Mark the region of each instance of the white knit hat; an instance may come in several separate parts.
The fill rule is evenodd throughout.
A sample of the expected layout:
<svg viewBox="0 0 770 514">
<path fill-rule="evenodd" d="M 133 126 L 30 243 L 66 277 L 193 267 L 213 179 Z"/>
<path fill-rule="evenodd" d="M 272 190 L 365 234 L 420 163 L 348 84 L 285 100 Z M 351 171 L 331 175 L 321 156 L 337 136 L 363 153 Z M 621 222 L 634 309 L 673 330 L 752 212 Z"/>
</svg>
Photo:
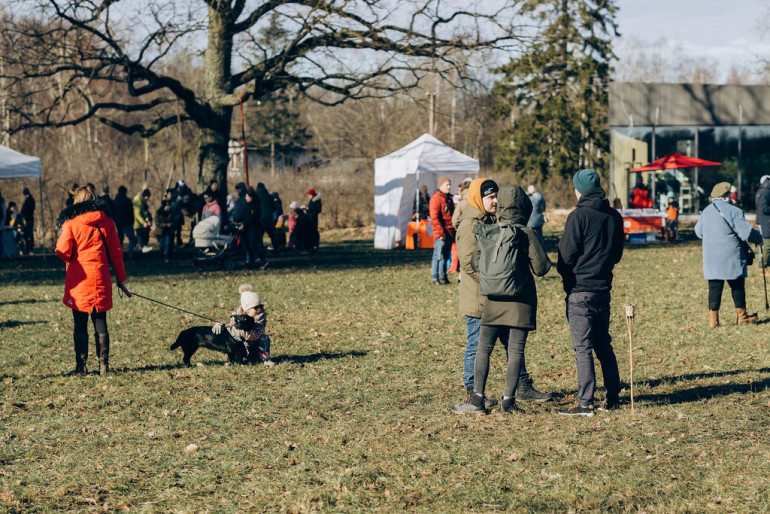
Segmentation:
<svg viewBox="0 0 770 514">
<path fill-rule="evenodd" d="M 297 202 L 295 201 L 293 201 L 289 204 L 289 208 L 292 209 L 297 209 L 299 206 Z"/>
<path fill-rule="evenodd" d="M 764 184 L 767 180 L 770 180 L 770 175 L 763 175 L 760 179 L 760 184 Z"/>
<path fill-rule="evenodd" d="M 244 312 L 252 308 L 262 305 L 262 301 L 260 296 L 254 292 L 252 286 L 248 284 L 244 284 L 239 287 L 240 299 L 241 307 Z"/>
</svg>

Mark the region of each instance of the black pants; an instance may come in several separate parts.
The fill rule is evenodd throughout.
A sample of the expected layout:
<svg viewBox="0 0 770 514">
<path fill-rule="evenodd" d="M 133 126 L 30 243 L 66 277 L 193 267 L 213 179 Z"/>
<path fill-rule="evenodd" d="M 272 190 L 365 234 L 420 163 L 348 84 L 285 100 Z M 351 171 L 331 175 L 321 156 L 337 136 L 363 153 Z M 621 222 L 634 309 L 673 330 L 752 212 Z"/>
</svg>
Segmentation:
<svg viewBox="0 0 770 514">
<path fill-rule="evenodd" d="M 74 323 L 74 333 L 77 334 L 87 333 L 87 328 L 89 313 L 72 310 Z M 94 329 L 97 334 L 107 334 L 108 332 L 106 318 L 107 313 L 106 312 L 94 312 L 90 314 Z"/>
<path fill-rule="evenodd" d="M 524 362 L 524 352 L 528 331 L 513 327 L 489 325 L 481 325 L 474 367 L 474 392 L 480 395 L 484 395 L 486 383 L 489 372 L 489 359 L 494 348 L 496 341 L 499 337 L 505 346 L 507 340 L 507 355 L 508 359 L 505 377 L 503 396 L 508 397 L 513 397 L 519 381 L 520 370 Z"/>
<path fill-rule="evenodd" d="M 25 224 L 24 229 L 25 251 L 26 255 L 27 254 L 31 253 L 34 248 L 34 233 L 33 226 L 34 222 L 32 218 Z"/>
<path fill-rule="evenodd" d="M 708 280 L 708 300 L 709 310 L 714 311 L 720 311 L 721 300 L 724 284 L 724 280 Z M 736 308 L 742 309 L 746 309 L 745 283 L 745 279 L 743 277 L 733 280 L 727 280 L 728 285 L 730 286 L 733 300 Z"/>
</svg>

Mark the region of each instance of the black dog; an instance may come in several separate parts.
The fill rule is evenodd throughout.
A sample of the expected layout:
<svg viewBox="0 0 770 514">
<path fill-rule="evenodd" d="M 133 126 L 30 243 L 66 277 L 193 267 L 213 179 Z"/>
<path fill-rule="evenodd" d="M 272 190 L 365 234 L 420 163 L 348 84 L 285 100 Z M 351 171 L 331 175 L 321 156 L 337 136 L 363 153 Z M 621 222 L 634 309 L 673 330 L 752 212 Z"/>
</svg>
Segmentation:
<svg viewBox="0 0 770 514">
<path fill-rule="evenodd" d="M 210 326 L 195 326 L 182 331 L 175 342 L 169 349 L 173 350 L 181 346 L 184 354 L 183 360 L 186 365 L 191 366 L 190 359 L 200 347 L 228 354 L 229 363 L 237 362 L 248 356 L 243 339 L 237 339 L 231 335 L 227 328 L 223 327 L 220 334 L 214 334 Z M 231 319 L 234 323 L 234 329 L 248 331 L 254 328 L 254 319 L 247 315 L 232 315 Z"/>
</svg>

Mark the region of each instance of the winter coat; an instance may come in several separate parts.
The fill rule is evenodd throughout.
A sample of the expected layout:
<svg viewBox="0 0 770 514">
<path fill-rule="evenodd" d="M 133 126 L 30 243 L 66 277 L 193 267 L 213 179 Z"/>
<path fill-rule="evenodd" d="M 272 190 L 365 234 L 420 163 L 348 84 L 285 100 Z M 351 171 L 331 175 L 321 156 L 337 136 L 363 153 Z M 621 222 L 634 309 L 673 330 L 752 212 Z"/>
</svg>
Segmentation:
<svg viewBox="0 0 770 514">
<path fill-rule="evenodd" d="M 221 208 L 216 200 L 212 200 L 212 201 L 204 205 L 202 212 L 201 220 L 205 219 L 212 216 L 218 216 L 221 222 L 222 218 L 221 213 Z"/>
<path fill-rule="evenodd" d="M 743 211 L 738 207 L 723 199 L 719 198 L 714 200 L 703 210 L 695 228 L 695 235 L 702 239 L 703 271 L 705 280 L 731 280 L 747 276 L 747 268 L 746 255 L 741 246 L 738 237 L 742 240 L 757 244 L 762 244 L 764 238 L 745 219 Z M 738 236 L 734 235 L 728 224 L 728 222 Z M 720 216 L 719 211 L 723 214 L 726 220 Z"/>
<path fill-rule="evenodd" d="M 757 196 L 757 222 L 761 229 L 762 235 L 766 237 L 770 237 L 770 180 L 766 180 L 764 184 L 759 189 Z"/>
<path fill-rule="evenodd" d="M 258 184 L 256 192 L 259 200 L 260 212 L 260 223 L 264 230 L 274 225 L 273 216 L 274 205 L 273 204 L 273 197 L 262 183 Z"/>
<path fill-rule="evenodd" d="M 135 196 L 132 201 L 134 218 L 134 229 L 142 228 L 145 223 L 152 220 L 147 202 L 142 198 L 141 193 Z"/>
<path fill-rule="evenodd" d="M 94 311 L 104 312 L 112 309 L 112 286 L 110 272 L 110 262 L 118 282 L 124 282 L 126 277 L 121 248 L 114 222 L 108 217 L 105 204 L 99 200 L 91 200 L 75 204 L 63 210 L 57 220 L 57 226 L 62 230 L 54 252 L 67 264 L 63 303 L 74 310 L 90 313 Z"/>
<path fill-rule="evenodd" d="M 495 217 L 490 214 L 484 213 L 467 203 L 458 221 L 456 232 L 456 242 L 460 268 L 459 311 L 461 315 L 481 318 L 485 298 L 480 294 L 478 273 L 479 251 L 475 234 L 473 232 L 473 226 L 480 223 L 487 224 L 495 223 Z"/>
<path fill-rule="evenodd" d="M 452 216 L 454 209 L 454 204 L 450 195 L 445 194 L 436 189 L 430 201 L 429 208 L 431 223 L 433 231 L 433 240 L 435 241 L 443 237 L 450 242 L 454 239 L 455 233 L 454 227 L 452 224 Z"/>
<path fill-rule="evenodd" d="M 318 227 L 318 220 L 319 216 L 322 211 L 322 199 L 320 193 L 316 193 L 308 202 L 307 213 L 309 219 L 313 225 L 317 229 Z"/>
<path fill-rule="evenodd" d="M 34 199 L 32 195 L 28 195 L 25 199 L 22 205 L 20 212 L 26 223 L 31 227 L 34 223 L 34 216 L 36 204 Z"/>
<path fill-rule="evenodd" d="M 134 222 L 134 211 L 132 201 L 124 194 L 118 193 L 114 199 L 115 207 L 115 224 L 120 227 L 133 226 Z"/>
<path fill-rule="evenodd" d="M 175 215 L 173 210 L 166 212 L 162 206 L 156 211 L 154 235 L 159 238 L 166 235 L 172 235 L 176 225 Z"/>
<path fill-rule="evenodd" d="M 522 188 L 514 185 L 501 186 L 498 195 L 498 223 L 517 226 L 521 242 L 519 254 L 519 267 L 522 272 L 525 289 L 521 294 L 515 297 L 486 297 L 480 322 L 484 325 L 498 325 L 529 330 L 536 330 L 537 296 L 536 285 L 532 273 L 538 276 L 543 276 L 551 269 L 551 263 L 538 237 L 532 229 L 525 226 L 532 212 L 532 205 Z"/>
<path fill-rule="evenodd" d="M 527 224 L 528 227 L 533 228 L 542 228 L 545 223 L 544 212 L 546 209 L 546 203 L 542 193 L 536 192 L 528 196 L 533 208 L 532 213 Z"/>
<path fill-rule="evenodd" d="M 108 194 L 98 197 L 98 199 L 103 201 L 107 206 L 107 213 L 110 218 L 114 220 L 115 218 L 115 204 Z"/>
<path fill-rule="evenodd" d="M 564 232 L 558 244 L 558 257 L 557 270 L 562 277 L 564 290 L 568 294 L 575 292 L 606 292 L 611 291 L 614 265 L 618 263 L 622 257 L 624 241 L 623 220 L 618 211 L 610 206 L 603 189 L 595 188 L 587 191 L 582 195 L 575 210 L 570 213 L 565 224 Z"/>
<path fill-rule="evenodd" d="M 461 199 L 455 206 L 451 221 L 454 228 L 457 231 L 459 224 L 460 218 L 465 209 L 468 205 L 468 199 L 467 201 L 468 194 L 468 190 L 467 188 L 462 191 L 461 195 Z"/>
<path fill-rule="evenodd" d="M 248 212 L 249 204 L 245 198 L 246 197 L 239 197 L 235 202 L 235 206 L 233 212 L 233 221 L 237 223 L 243 223 L 244 220 Z"/>
</svg>

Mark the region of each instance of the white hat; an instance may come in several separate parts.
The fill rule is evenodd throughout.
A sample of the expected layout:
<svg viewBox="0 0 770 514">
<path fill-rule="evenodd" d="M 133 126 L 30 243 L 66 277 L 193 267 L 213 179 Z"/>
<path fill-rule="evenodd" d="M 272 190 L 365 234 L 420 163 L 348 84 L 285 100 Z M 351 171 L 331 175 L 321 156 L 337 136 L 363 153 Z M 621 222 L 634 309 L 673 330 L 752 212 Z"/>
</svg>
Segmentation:
<svg viewBox="0 0 770 514">
<path fill-rule="evenodd" d="M 760 178 L 760 184 L 764 184 L 766 181 L 770 180 L 770 175 L 765 175 Z"/>
<path fill-rule="evenodd" d="M 469 177 L 468 177 L 463 180 L 463 183 L 471 183 L 473 180 L 473 178 Z"/>
<path fill-rule="evenodd" d="M 254 292 L 252 286 L 248 284 L 244 284 L 239 287 L 239 292 L 241 296 L 240 301 L 242 310 L 247 311 L 252 308 L 262 305 L 262 301 L 260 296 Z"/>
<path fill-rule="evenodd" d="M 180 179 L 177 183 L 177 184 L 179 187 L 183 187 L 187 185 L 185 180 L 184 179 Z"/>
<path fill-rule="evenodd" d="M 737 188 L 735 186 L 731 186 L 730 188 L 730 192 L 733 193 L 737 192 Z"/>
<path fill-rule="evenodd" d="M 298 207 L 298 203 L 296 201 L 292 201 L 289 205 L 289 208 L 292 209 L 297 209 Z"/>
</svg>

